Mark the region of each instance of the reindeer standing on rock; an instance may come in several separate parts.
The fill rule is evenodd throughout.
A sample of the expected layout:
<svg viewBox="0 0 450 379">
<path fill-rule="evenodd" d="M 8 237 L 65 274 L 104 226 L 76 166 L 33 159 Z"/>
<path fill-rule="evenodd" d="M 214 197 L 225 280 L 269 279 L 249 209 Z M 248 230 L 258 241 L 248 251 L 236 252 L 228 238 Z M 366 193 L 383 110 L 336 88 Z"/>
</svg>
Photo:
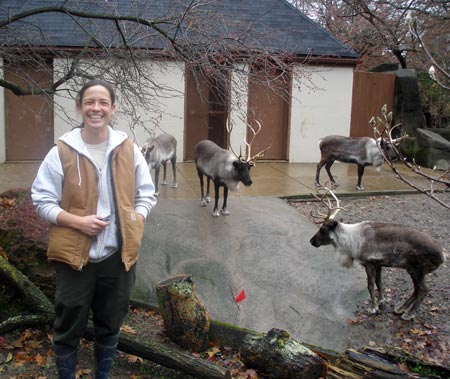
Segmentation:
<svg viewBox="0 0 450 379">
<path fill-rule="evenodd" d="M 312 246 L 332 245 L 340 252 L 339 261 L 343 267 L 351 267 L 356 259 L 365 268 L 367 276 L 367 285 L 371 300 L 369 309 L 369 313 L 376 314 L 384 303 L 382 284 L 382 267 L 392 267 L 405 269 L 411 277 L 414 285 L 414 292 L 401 306 L 395 309 L 395 313 L 401 315 L 402 320 L 410 320 L 415 317 L 416 311 L 428 292 L 425 279 L 425 275 L 435 270 L 445 261 L 445 256 L 441 247 L 438 242 L 427 234 L 409 226 L 365 221 L 354 224 L 346 224 L 333 219 L 340 210 L 339 201 L 333 191 L 334 187 L 330 189 L 326 188 L 326 194 L 320 198 L 316 196 L 329 209 L 326 216 L 317 212 L 313 217 L 322 219 L 322 224 L 319 230 L 310 240 Z M 336 207 L 332 207 L 327 193 L 332 195 L 336 202 Z M 378 291 L 378 302 L 375 294 L 375 284 Z"/>
<path fill-rule="evenodd" d="M 200 182 L 201 196 L 201 206 L 204 207 L 210 202 L 210 181 L 214 181 L 215 197 L 215 201 L 212 216 L 218 218 L 220 214 L 225 215 L 231 214 L 227 208 L 228 190 L 238 191 L 240 181 L 246 186 L 251 186 L 253 182 L 250 175 L 250 170 L 254 165 L 254 161 L 259 157 L 263 156 L 263 153 L 271 147 L 266 148 L 252 157 L 251 154 L 251 145 L 256 135 L 260 132 L 262 127 L 260 122 L 256 121 L 258 127 L 254 128 L 249 125 L 247 126 L 253 135 L 249 143 L 245 140 L 247 151 L 246 157 L 228 150 L 221 148 L 215 143 L 209 140 L 201 140 L 195 147 L 195 162 Z M 220 187 L 224 188 L 222 209 L 219 211 L 218 204 Z M 206 196 L 204 190 L 204 176 L 207 176 L 207 181 Z M 230 128 L 227 132 L 231 132 Z"/>
</svg>

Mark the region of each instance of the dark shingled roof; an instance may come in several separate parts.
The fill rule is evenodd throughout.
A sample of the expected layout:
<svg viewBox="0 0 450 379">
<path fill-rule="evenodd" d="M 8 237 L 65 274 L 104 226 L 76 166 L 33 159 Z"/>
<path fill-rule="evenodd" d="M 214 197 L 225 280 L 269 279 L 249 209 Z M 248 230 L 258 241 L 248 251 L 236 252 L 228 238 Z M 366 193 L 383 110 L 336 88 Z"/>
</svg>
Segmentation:
<svg viewBox="0 0 450 379">
<path fill-rule="evenodd" d="M 358 57 L 356 52 L 339 41 L 329 33 L 284 0 L 210 0 L 199 2 L 192 14 L 196 14 L 196 21 L 201 20 L 203 33 L 199 33 L 198 24 L 190 23 L 189 12 L 183 20 L 183 28 L 176 30 L 174 20 L 178 22 L 186 7 L 192 1 L 180 0 L 70 0 L 63 1 L 46 0 L 1 0 L 0 5 L 0 22 L 4 21 L 15 14 L 33 9 L 54 6 L 64 6 L 72 10 L 88 13 L 137 17 L 151 21 L 166 20 L 156 25 L 173 37 L 175 34 L 186 42 L 210 45 L 212 49 L 219 50 L 225 46 L 243 50 L 250 48 L 272 53 L 281 52 L 303 56 L 346 58 L 354 59 Z M 123 41 L 115 26 L 113 21 L 72 16 L 59 12 L 37 14 L 0 29 L 0 43 L 4 45 L 25 46 L 53 46 L 63 48 L 72 48 L 83 47 L 87 40 L 87 33 L 96 38 L 90 42 L 91 46 L 100 45 L 115 47 L 123 46 Z M 127 37 L 130 47 L 158 50 L 168 47 L 168 42 L 153 29 L 127 21 L 120 22 L 122 31 Z"/>
</svg>

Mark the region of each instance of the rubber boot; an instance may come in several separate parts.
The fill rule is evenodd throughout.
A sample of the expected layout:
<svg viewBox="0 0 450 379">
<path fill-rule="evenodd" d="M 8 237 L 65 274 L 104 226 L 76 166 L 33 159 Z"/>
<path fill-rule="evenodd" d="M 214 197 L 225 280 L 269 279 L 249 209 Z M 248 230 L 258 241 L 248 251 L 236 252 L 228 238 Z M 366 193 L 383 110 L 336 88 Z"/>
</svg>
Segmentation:
<svg viewBox="0 0 450 379">
<path fill-rule="evenodd" d="M 53 349 L 55 356 L 55 362 L 58 374 L 58 379 L 75 379 L 77 359 L 77 348 L 72 347 L 63 345 L 57 345 L 53 344 Z"/>
<path fill-rule="evenodd" d="M 103 337 L 100 339 L 96 339 L 94 348 L 95 362 L 95 379 L 108 379 L 112 367 L 113 361 L 114 356 L 117 349 L 119 335 L 114 335 L 116 336 Z"/>
</svg>

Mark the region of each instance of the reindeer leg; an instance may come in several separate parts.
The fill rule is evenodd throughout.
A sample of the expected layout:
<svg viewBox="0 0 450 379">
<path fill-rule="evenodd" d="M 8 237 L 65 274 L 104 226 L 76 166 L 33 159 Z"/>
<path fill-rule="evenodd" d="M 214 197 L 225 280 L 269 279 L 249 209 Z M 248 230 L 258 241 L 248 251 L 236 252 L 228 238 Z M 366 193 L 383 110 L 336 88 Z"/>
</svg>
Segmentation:
<svg viewBox="0 0 450 379">
<path fill-rule="evenodd" d="M 316 187 L 321 187 L 320 181 L 319 178 L 321 169 L 326 162 L 326 161 L 322 159 L 317 165 L 316 174 L 315 183 Z"/>
<path fill-rule="evenodd" d="M 207 178 L 207 188 L 205 200 L 207 204 L 208 203 L 211 201 L 210 194 L 210 185 L 211 179 L 208 175 Z"/>
<path fill-rule="evenodd" d="M 201 198 L 201 204 L 199 204 L 203 207 L 206 207 L 207 205 L 207 203 L 205 199 L 204 192 L 204 180 L 203 173 L 199 170 L 201 169 L 197 168 L 197 172 L 199 177 L 200 182 Z"/>
<path fill-rule="evenodd" d="M 155 196 L 159 196 L 160 195 L 158 185 L 159 177 L 160 167 L 161 166 L 157 165 L 155 167 Z"/>
<path fill-rule="evenodd" d="M 382 266 L 378 266 L 376 269 L 376 273 L 375 282 L 377 287 L 378 293 L 378 304 L 379 308 L 383 309 L 384 308 L 386 303 L 383 292 L 382 281 Z"/>
<path fill-rule="evenodd" d="M 411 320 L 415 317 L 417 308 L 423 301 L 428 292 L 429 291 L 425 281 L 425 275 L 420 271 L 408 271 L 413 281 L 414 287 L 414 291 L 411 297 L 398 309 L 394 312 L 398 314 L 403 313 L 400 318 L 407 321 Z"/>
<path fill-rule="evenodd" d="M 334 161 L 330 161 L 332 162 L 328 162 L 325 164 L 325 168 L 330 180 L 331 184 L 335 185 L 335 181 L 331 173 L 331 166 L 333 165 Z"/>
<path fill-rule="evenodd" d="M 178 188 L 177 178 L 176 173 L 176 162 L 177 158 L 175 154 L 171 159 L 171 163 L 173 172 L 173 181 L 172 188 Z"/>
<path fill-rule="evenodd" d="M 365 166 L 360 164 L 358 164 L 358 182 L 357 180 L 356 190 L 360 191 L 365 189 L 364 188 L 361 184 L 362 178 L 362 177 L 364 173 Z"/>
<path fill-rule="evenodd" d="M 220 213 L 225 216 L 230 215 L 230 213 L 227 208 L 227 203 L 228 191 L 228 187 L 226 186 L 224 186 L 224 194 L 223 205 L 222 209 Z"/>
<path fill-rule="evenodd" d="M 375 294 L 375 289 L 376 271 L 376 267 L 370 264 L 366 264 L 364 267 L 366 272 L 367 278 L 367 286 L 370 296 L 370 305 L 368 311 L 371 314 L 375 314 L 379 313 L 379 310 Z"/>
<path fill-rule="evenodd" d="M 163 163 L 162 161 L 163 171 L 163 178 L 161 184 L 163 185 L 167 185 L 167 163 L 165 160 Z"/>
<path fill-rule="evenodd" d="M 219 217 L 220 215 L 219 208 L 218 210 L 219 194 L 219 188 L 220 190 L 219 183 L 215 181 L 214 180 L 215 196 L 215 202 L 212 214 L 213 217 Z"/>
</svg>

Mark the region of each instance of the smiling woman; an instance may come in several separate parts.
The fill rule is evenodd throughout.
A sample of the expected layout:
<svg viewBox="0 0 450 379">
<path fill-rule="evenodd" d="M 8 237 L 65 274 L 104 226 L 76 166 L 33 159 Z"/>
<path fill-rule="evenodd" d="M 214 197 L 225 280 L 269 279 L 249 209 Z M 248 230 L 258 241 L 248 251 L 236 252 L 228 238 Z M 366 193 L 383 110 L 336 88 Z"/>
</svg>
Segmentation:
<svg viewBox="0 0 450 379">
<path fill-rule="evenodd" d="M 118 342 L 120 328 L 127 313 L 129 301 L 135 280 L 135 273 L 144 227 L 144 221 L 156 203 L 154 188 L 146 162 L 138 146 L 131 141 L 125 133 L 112 129 L 109 125 L 116 108 L 114 91 L 110 84 L 101 80 L 92 80 L 84 85 L 77 99 L 77 109 L 83 120 L 82 126 L 64 134 L 46 156 L 32 185 L 32 198 L 38 214 L 51 223 L 49 234 L 47 257 L 54 265 L 56 273 L 55 318 L 54 326 L 53 347 L 59 379 L 71 379 L 75 377 L 78 346 L 86 328 L 89 315 L 92 311 L 95 332 L 94 355 L 95 378 L 108 379 Z"/>
</svg>

